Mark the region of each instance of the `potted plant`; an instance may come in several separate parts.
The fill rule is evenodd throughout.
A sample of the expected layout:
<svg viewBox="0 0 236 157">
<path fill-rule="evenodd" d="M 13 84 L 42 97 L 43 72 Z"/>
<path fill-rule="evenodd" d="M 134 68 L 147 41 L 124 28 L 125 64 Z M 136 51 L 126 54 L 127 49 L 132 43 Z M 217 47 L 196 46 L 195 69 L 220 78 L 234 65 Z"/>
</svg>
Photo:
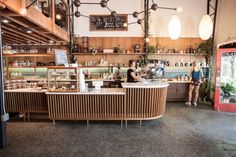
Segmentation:
<svg viewBox="0 0 236 157">
<path fill-rule="evenodd" d="M 212 97 L 210 96 L 214 95 L 215 87 L 214 83 L 212 81 L 206 80 L 206 82 L 202 84 L 200 88 L 201 88 L 200 92 L 201 91 L 202 102 L 203 101 L 205 105 L 206 103 L 212 101 L 210 102 L 214 102 L 215 101 L 211 99 Z"/>
<path fill-rule="evenodd" d="M 210 39 L 200 44 L 196 50 L 196 53 L 200 54 L 204 56 L 207 64 L 209 65 L 210 63 L 211 58 L 213 55 L 213 43 L 214 45 L 213 40 L 211 37 Z"/>
<path fill-rule="evenodd" d="M 221 85 L 221 89 L 223 93 L 223 98 L 225 99 L 229 99 L 232 93 L 236 93 L 236 89 L 233 85 L 229 83 L 226 83 Z"/>
<path fill-rule="evenodd" d="M 156 47 L 148 44 L 146 45 L 147 53 L 150 54 L 156 53 L 156 49 L 157 51 Z"/>
<path fill-rule="evenodd" d="M 93 54 L 93 55 L 97 54 L 98 50 L 98 48 L 96 47 L 90 47 L 89 50 L 89 52 Z"/>
<path fill-rule="evenodd" d="M 120 45 L 119 45 L 113 48 L 113 50 L 114 53 L 122 54 L 124 50 L 123 47 L 122 49 Z"/>
</svg>

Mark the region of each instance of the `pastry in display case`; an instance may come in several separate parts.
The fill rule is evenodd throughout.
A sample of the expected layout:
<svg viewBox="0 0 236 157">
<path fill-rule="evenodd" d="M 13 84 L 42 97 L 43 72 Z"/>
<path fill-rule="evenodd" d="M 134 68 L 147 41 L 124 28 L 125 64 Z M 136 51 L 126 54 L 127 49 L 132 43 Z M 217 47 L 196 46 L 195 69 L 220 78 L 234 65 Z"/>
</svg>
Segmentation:
<svg viewBox="0 0 236 157">
<path fill-rule="evenodd" d="M 79 91 L 78 78 L 78 71 L 77 67 L 48 67 L 48 91 L 51 92 L 75 92 Z"/>
</svg>

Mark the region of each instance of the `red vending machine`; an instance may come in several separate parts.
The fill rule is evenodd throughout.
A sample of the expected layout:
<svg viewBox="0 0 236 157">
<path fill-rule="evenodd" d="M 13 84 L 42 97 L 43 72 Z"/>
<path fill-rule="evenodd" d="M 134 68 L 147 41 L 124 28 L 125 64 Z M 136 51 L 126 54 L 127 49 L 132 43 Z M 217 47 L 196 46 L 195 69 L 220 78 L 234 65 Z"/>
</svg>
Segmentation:
<svg viewBox="0 0 236 157">
<path fill-rule="evenodd" d="M 234 41 L 229 42 L 222 44 L 218 48 L 216 56 L 216 70 L 215 99 L 215 107 L 214 105 L 215 110 L 219 111 L 230 112 L 236 112 L 236 40 Z"/>
</svg>

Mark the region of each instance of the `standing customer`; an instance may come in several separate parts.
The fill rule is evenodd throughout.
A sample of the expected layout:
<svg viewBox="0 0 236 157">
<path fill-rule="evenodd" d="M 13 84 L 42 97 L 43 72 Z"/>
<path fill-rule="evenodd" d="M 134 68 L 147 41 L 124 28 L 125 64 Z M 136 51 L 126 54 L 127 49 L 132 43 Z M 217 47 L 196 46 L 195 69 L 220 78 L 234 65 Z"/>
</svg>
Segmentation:
<svg viewBox="0 0 236 157">
<path fill-rule="evenodd" d="M 141 78 L 137 76 L 136 77 L 135 70 L 136 66 L 135 68 L 136 64 L 135 61 L 131 59 L 130 61 L 129 59 L 129 68 L 127 72 L 127 82 L 137 82 L 138 80 L 139 79 Z"/>
<path fill-rule="evenodd" d="M 188 102 L 184 103 L 187 105 L 191 105 L 192 99 L 192 94 L 194 91 L 194 95 L 193 104 L 195 106 L 197 106 L 197 102 L 199 93 L 199 88 L 201 83 L 201 79 L 203 76 L 202 71 L 199 65 L 200 64 L 195 61 L 194 61 L 192 65 L 193 66 L 191 71 L 191 75 L 190 76 L 192 77 L 189 88 L 189 93 Z"/>
</svg>

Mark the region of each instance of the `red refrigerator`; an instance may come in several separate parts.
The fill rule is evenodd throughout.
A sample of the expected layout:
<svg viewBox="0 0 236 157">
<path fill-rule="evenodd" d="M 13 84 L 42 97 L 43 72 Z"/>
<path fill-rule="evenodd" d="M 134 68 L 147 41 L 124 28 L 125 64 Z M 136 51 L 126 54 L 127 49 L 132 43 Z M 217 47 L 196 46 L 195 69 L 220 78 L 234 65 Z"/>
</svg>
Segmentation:
<svg viewBox="0 0 236 157">
<path fill-rule="evenodd" d="M 220 48 L 217 50 L 216 59 L 216 70 L 215 99 L 215 104 L 214 106 L 215 110 L 219 111 L 228 112 L 236 112 L 236 48 Z"/>
</svg>

